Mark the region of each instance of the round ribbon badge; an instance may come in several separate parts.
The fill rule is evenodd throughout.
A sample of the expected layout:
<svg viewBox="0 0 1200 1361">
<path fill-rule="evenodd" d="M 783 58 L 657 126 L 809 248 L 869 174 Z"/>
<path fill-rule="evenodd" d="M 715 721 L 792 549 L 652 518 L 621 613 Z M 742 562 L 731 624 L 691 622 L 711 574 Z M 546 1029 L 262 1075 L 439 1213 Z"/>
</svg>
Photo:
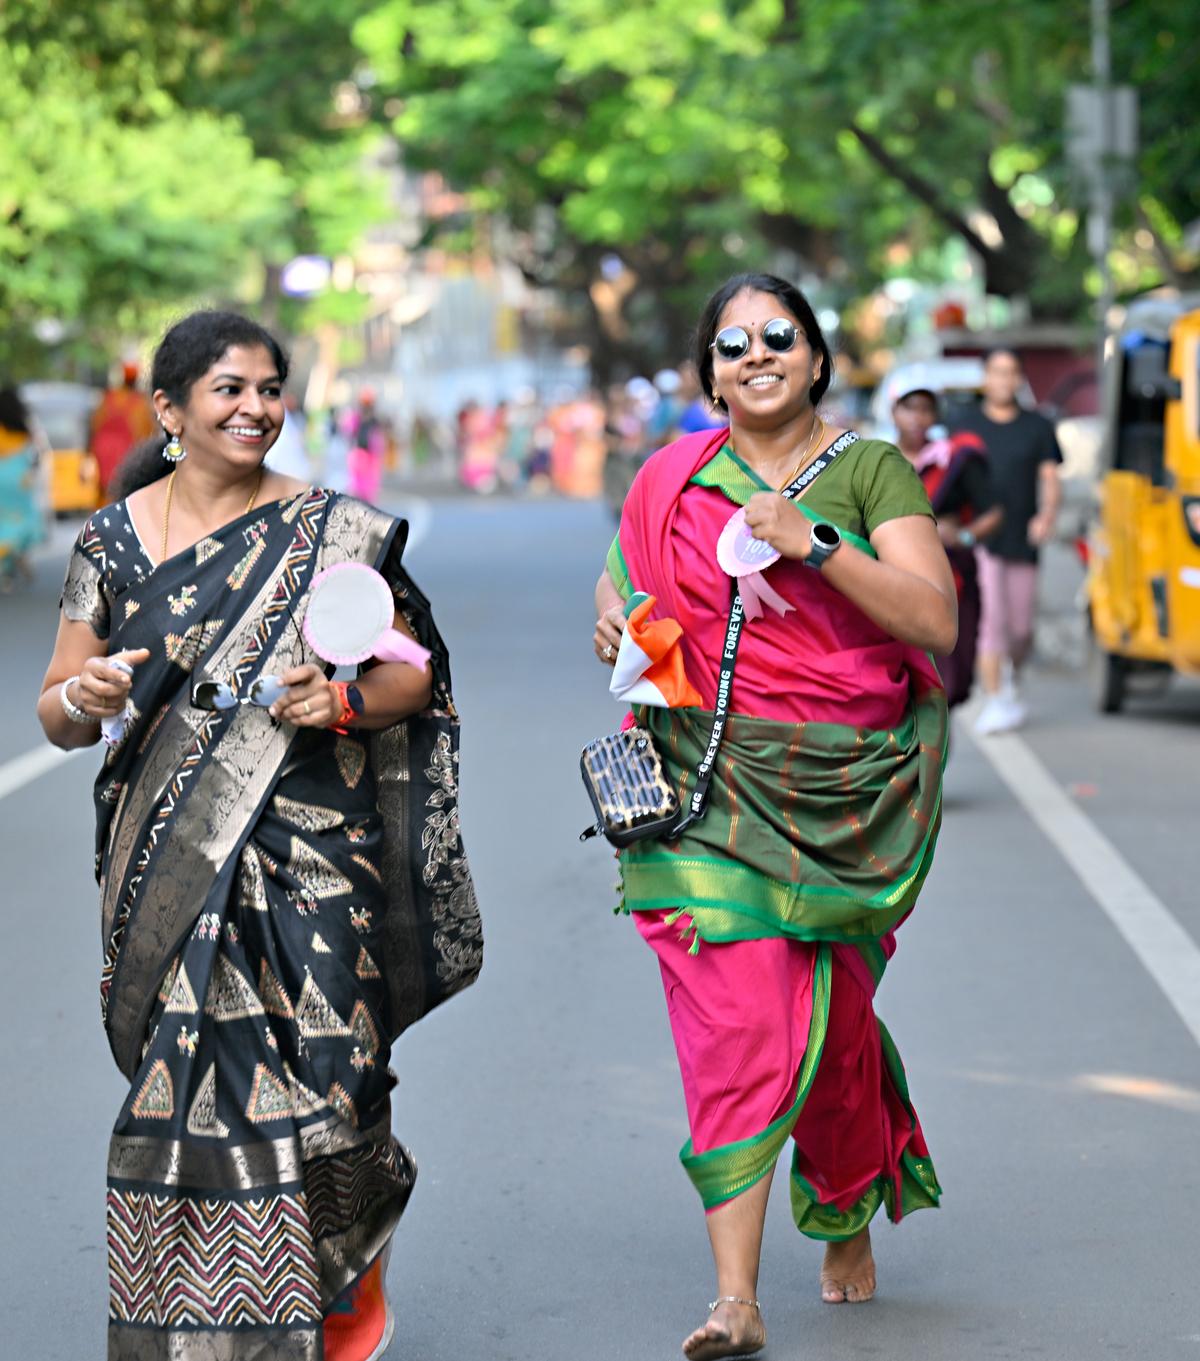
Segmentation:
<svg viewBox="0 0 1200 1361">
<path fill-rule="evenodd" d="M 761 573 L 780 559 L 781 554 L 767 543 L 754 537 L 745 521 L 745 509 L 740 507 L 730 518 L 722 531 L 717 544 L 717 561 L 724 572 L 737 579 L 746 618 L 753 621 L 762 614 L 762 604 L 768 604 L 781 615 L 794 608 L 765 582 Z"/>
</svg>

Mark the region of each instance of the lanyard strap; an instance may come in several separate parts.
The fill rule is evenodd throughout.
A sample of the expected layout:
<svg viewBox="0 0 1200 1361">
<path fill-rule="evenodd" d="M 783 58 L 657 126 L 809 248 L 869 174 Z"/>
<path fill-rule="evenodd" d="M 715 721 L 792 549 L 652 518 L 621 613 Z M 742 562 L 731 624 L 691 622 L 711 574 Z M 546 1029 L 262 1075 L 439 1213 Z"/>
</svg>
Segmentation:
<svg viewBox="0 0 1200 1361">
<path fill-rule="evenodd" d="M 731 691 L 737 653 L 744 625 L 744 609 L 737 580 L 733 578 L 730 613 L 721 657 L 713 724 L 707 747 L 696 769 L 696 782 L 685 813 L 667 833 L 665 839 L 671 841 L 677 840 L 687 828 L 704 816 L 707 806 L 716 759 L 728 720 Z M 854 431 L 847 431 L 804 470 L 781 494 L 786 499 L 793 499 L 808 487 L 834 460 L 838 455 L 861 438 Z"/>
</svg>

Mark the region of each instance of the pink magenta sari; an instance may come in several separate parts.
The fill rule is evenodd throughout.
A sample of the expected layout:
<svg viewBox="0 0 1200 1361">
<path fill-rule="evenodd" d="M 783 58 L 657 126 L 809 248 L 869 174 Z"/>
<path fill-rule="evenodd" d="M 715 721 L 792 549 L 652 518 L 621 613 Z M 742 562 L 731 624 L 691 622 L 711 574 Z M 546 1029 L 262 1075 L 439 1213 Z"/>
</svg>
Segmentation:
<svg viewBox="0 0 1200 1361">
<path fill-rule="evenodd" d="M 709 1211 L 741 1193 L 770 1171 L 789 1137 L 794 1141 L 790 1189 L 797 1226 L 811 1237 L 833 1239 L 857 1234 L 883 1203 L 892 1218 L 938 1201 L 938 1185 L 895 1047 L 873 1011 L 873 993 L 929 867 L 940 817 L 940 780 L 945 738 L 945 705 L 936 670 L 928 656 L 891 638 L 812 569 L 786 560 L 769 569 L 771 586 L 796 608 L 782 617 L 769 610 L 744 628 L 732 690 L 731 717 L 715 773 L 712 799 L 704 821 L 674 844 L 640 842 L 621 854 L 626 906 L 659 960 L 692 1135 L 680 1156 Z M 608 568 L 622 591 L 655 595 L 654 616 L 680 622 L 688 674 L 706 709 L 644 711 L 669 770 L 685 790 L 709 730 L 732 585 L 716 563 L 715 542 L 735 507 L 725 490 L 690 482 L 729 439 L 725 430 L 686 437 L 654 455 L 634 482 Z M 846 536 L 869 553 L 865 539 Z"/>
</svg>

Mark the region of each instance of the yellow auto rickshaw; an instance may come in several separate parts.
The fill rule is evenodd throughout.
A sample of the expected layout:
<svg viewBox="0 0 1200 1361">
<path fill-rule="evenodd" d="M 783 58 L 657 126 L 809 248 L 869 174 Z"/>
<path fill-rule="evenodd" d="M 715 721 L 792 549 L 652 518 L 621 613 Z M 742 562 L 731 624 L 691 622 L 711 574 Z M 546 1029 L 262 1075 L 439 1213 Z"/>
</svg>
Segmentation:
<svg viewBox="0 0 1200 1361">
<path fill-rule="evenodd" d="M 1164 681 L 1173 673 L 1200 674 L 1200 293 L 1187 296 L 1151 296 L 1131 303 L 1120 327 L 1108 340 L 1105 368 L 1105 437 L 1100 463 L 1099 518 L 1089 537 L 1087 596 L 1092 646 L 1092 671 L 1097 708 L 1108 714 L 1120 710 L 1136 677 L 1154 674 Z"/>
<path fill-rule="evenodd" d="M 47 464 L 47 490 L 48 508 L 55 517 L 87 516 L 101 504 L 99 473 L 96 460 L 88 450 L 91 415 L 101 395 L 95 388 L 69 382 L 39 382 L 22 385 L 21 393 L 37 425 L 45 446 L 43 454 Z"/>
</svg>

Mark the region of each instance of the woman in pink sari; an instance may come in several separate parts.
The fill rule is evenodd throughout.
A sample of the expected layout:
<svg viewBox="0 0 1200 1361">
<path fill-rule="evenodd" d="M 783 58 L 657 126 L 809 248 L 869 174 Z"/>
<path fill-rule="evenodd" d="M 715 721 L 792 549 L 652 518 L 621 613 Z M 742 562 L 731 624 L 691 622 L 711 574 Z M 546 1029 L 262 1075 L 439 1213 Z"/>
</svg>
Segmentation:
<svg viewBox="0 0 1200 1361">
<path fill-rule="evenodd" d="M 703 706 L 640 710 L 686 807 L 709 738 L 734 590 L 715 553 L 721 530 L 741 506 L 752 536 L 781 554 L 762 576 L 784 611 L 746 612 L 729 699 L 729 716 L 704 816 L 673 842 L 639 841 L 621 853 L 624 906 L 659 959 L 691 1131 L 680 1157 L 705 1206 L 718 1290 L 707 1320 L 682 1345 L 691 1361 L 755 1353 L 767 1339 L 756 1292 L 765 1209 L 777 1157 L 792 1139 L 791 1200 L 798 1228 L 827 1244 L 820 1289 L 827 1303 L 865 1301 L 876 1289 L 868 1223 L 882 1203 L 892 1218 L 937 1202 L 940 1191 L 895 1046 L 874 1013 L 873 994 L 929 868 L 938 829 L 946 730 L 945 696 L 928 652 L 949 652 L 957 634 L 954 583 L 921 482 L 895 447 L 824 426 L 815 409 L 831 378 L 831 357 L 810 306 L 796 288 L 771 275 L 741 275 L 724 284 L 707 305 L 698 332 L 697 363 L 702 383 L 728 415 L 730 428 L 688 435 L 652 456 L 635 480 L 598 589 L 595 651 L 609 665 L 616 659 L 630 597 L 654 596 L 652 618 L 678 621 L 686 673 Z M 819 468 L 793 501 L 778 494 L 811 468 Z"/>
<path fill-rule="evenodd" d="M 360 406 L 348 416 L 346 431 L 353 443 L 348 455 L 348 468 L 350 491 L 353 496 L 371 503 L 378 502 L 387 450 L 387 433 L 376 411 L 374 390 L 364 389 L 360 394 Z"/>
</svg>

